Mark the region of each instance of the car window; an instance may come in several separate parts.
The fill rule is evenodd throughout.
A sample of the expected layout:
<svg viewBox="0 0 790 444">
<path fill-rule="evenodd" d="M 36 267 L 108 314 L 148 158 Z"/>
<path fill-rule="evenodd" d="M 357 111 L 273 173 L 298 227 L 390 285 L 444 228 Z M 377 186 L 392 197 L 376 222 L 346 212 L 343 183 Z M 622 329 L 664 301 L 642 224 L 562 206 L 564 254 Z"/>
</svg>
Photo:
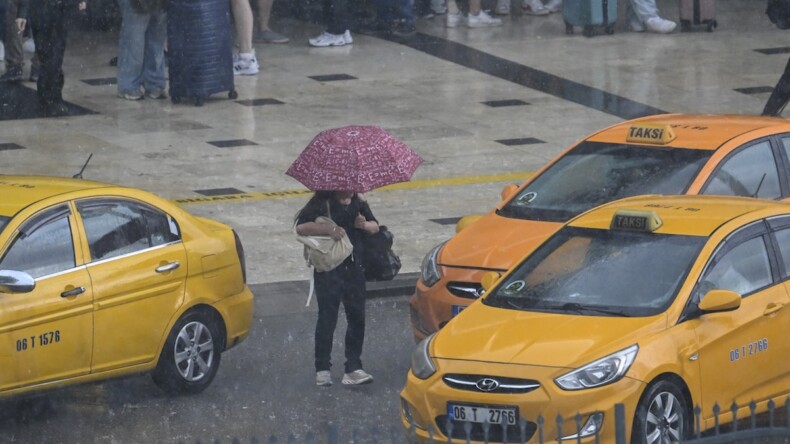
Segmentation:
<svg viewBox="0 0 790 444">
<path fill-rule="evenodd" d="M 177 225 L 173 219 L 167 214 L 148 206 L 125 200 L 112 200 L 103 199 L 78 202 L 77 206 L 84 224 L 92 260 L 100 260 L 115 257 L 180 240 L 180 233 Z"/>
<path fill-rule="evenodd" d="M 68 270 L 75 267 L 74 244 L 68 217 L 70 213 L 68 206 L 63 205 L 46 210 L 32 217 L 22 225 L 18 234 L 0 263 L 0 269 L 6 269 L 26 272 L 35 278 L 49 275 Z"/>
<path fill-rule="evenodd" d="M 729 250 L 719 257 L 715 257 L 711 263 L 715 264 L 706 271 L 699 286 L 704 292 L 712 289 L 722 289 L 734 291 L 745 296 L 772 283 L 772 279 L 769 258 L 763 237 L 759 236 L 745 241 Z M 697 295 L 697 302 L 701 295 Z"/>
<path fill-rule="evenodd" d="M 773 199 L 781 197 L 781 192 L 778 172 L 775 159 L 769 141 L 763 141 L 734 153 L 721 164 L 705 187 L 702 194 L 708 194 L 756 197 Z"/>
<path fill-rule="evenodd" d="M 790 274 L 790 228 L 786 228 L 777 231 L 774 233 L 779 247 L 779 252 L 781 256 L 783 264 L 782 277 L 787 278 Z"/>
<path fill-rule="evenodd" d="M 599 315 L 607 313 L 629 316 L 646 316 L 660 313 L 671 303 L 706 239 L 701 237 L 565 227 L 543 244 L 510 274 L 506 280 L 484 299 L 487 305 L 534 311 L 551 311 L 576 314 Z"/>
<path fill-rule="evenodd" d="M 711 155 L 711 151 L 661 147 L 614 144 L 586 141 L 571 150 L 533 181 L 501 209 L 499 214 L 508 217 L 563 222 L 580 213 L 601 204 L 622 198 L 643 194 L 683 194 Z"/>
</svg>

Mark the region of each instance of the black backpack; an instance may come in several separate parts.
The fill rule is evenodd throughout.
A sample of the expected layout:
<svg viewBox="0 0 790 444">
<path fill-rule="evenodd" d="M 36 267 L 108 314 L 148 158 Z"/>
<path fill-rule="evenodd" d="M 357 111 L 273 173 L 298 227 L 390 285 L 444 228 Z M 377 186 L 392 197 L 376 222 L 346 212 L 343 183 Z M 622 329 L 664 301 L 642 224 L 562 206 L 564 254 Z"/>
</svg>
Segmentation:
<svg viewBox="0 0 790 444">
<path fill-rule="evenodd" d="M 378 233 L 364 236 L 364 245 L 362 251 L 362 263 L 364 270 L 366 281 L 383 281 L 392 280 L 398 273 L 401 267 L 401 262 L 399 258 L 392 249 L 394 235 L 384 226 L 380 226 Z"/>
</svg>

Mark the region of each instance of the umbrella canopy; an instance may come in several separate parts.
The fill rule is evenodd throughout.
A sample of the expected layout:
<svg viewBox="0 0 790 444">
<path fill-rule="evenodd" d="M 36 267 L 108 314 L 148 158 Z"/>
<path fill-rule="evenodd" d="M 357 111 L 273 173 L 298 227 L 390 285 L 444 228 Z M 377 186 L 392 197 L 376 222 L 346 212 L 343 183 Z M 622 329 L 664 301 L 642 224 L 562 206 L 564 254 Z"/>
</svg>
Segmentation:
<svg viewBox="0 0 790 444">
<path fill-rule="evenodd" d="M 376 188 L 394 183 L 408 181 L 423 159 L 409 147 L 395 138 L 378 126 L 348 126 L 322 131 L 311 141 L 285 173 L 296 179 L 312 191 L 326 190 L 366 192 Z"/>
</svg>

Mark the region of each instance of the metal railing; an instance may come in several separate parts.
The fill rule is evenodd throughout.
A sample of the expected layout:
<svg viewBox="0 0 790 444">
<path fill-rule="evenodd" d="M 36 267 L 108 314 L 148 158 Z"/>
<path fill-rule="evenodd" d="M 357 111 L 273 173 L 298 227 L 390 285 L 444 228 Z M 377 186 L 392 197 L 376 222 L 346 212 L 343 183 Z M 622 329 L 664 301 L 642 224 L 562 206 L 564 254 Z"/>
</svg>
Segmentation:
<svg viewBox="0 0 790 444">
<path fill-rule="evenodd" d="M 757 415 L 757 405 L 753 401 L 749 405 L 749 416 L 738 418 L 737 413 L 741 406 L 733 403 L 725 411 L 717 403 L 713 408 L 714 426 L 708 430 L 701 431 L 702 411 L 698 406 L 694 410 L 694 430 L 691 438 L 684 440 L 683 444 L 704 444 L 749 443 L 761 444 L 790 442 L 790 397 L 782 406 L 777 406 L 772 400 L 767 403 L 767 411 Z M 554 420 L 558 436 L 549 436 L 545 433 L 546 419 L 539 415 L 533 423 L 521 417 L 516 425 L 482 423 L 474 426 L 469 422 L 444 421 L 440 435 L 432 424 L 427 430 L 429 443 L 441 444 L 486 443 L 506 443 L 515 444 L 561 442 L 569 444 L 585 442 L 604 442 L 598 435 L 599 428 L 594 435 L 582 437 L 583 417 L 578 414 L 570 425 L 560 417 Z M 271 435 L 265 439 L 253 438 L 248 441 L 234 439 L 226 442 L 233 444 L 347 444 L 398 444 L 415 442 L 417 427 L 413 422 L 408 430 L 399 425 L 347 429 L 337 424 L 330 424 L 321 432 L 292 433 L 284 436 Z M 615 444 L 627 444 L 631 438 L 626 436 L 626 413 L 623 404 L 617 404 L 613 407 L 615 422 Z M 220 444 L 225 442 L 218 440 L 196 442 L 200 444 Z M 722 415 L 737 420 L 721 422 Z"/>
</svg>

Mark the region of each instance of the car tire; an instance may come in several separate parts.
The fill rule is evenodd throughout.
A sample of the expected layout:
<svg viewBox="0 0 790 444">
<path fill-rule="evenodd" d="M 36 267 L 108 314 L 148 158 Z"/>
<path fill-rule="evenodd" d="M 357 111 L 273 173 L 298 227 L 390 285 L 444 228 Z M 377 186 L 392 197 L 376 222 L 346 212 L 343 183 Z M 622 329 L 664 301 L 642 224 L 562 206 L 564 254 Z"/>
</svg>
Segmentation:
<svg viewBox="0 0 790 444">
<path fill-rule="evenodd" d="M 176 322 L 165 343 L 156 368 L 152 375 L 155 382 L 162 390 L 171 395 L 192 394 L 200 393 L 211 384 L 219 368 L 222 348 L 220 329 L 215 318 L 207 313 L 196 309 L 185 314 Z"/>
<path fill-rule="evenodd" d="M 631 442 L 635 444 L 659 444 L 680 442 L 691 436 L 691 415 L 686 396 L 676 383 L 669 380 L 659 380 L 649 386 L 640 400 L 635 413 L 632 434 Z"/>
</svg>

